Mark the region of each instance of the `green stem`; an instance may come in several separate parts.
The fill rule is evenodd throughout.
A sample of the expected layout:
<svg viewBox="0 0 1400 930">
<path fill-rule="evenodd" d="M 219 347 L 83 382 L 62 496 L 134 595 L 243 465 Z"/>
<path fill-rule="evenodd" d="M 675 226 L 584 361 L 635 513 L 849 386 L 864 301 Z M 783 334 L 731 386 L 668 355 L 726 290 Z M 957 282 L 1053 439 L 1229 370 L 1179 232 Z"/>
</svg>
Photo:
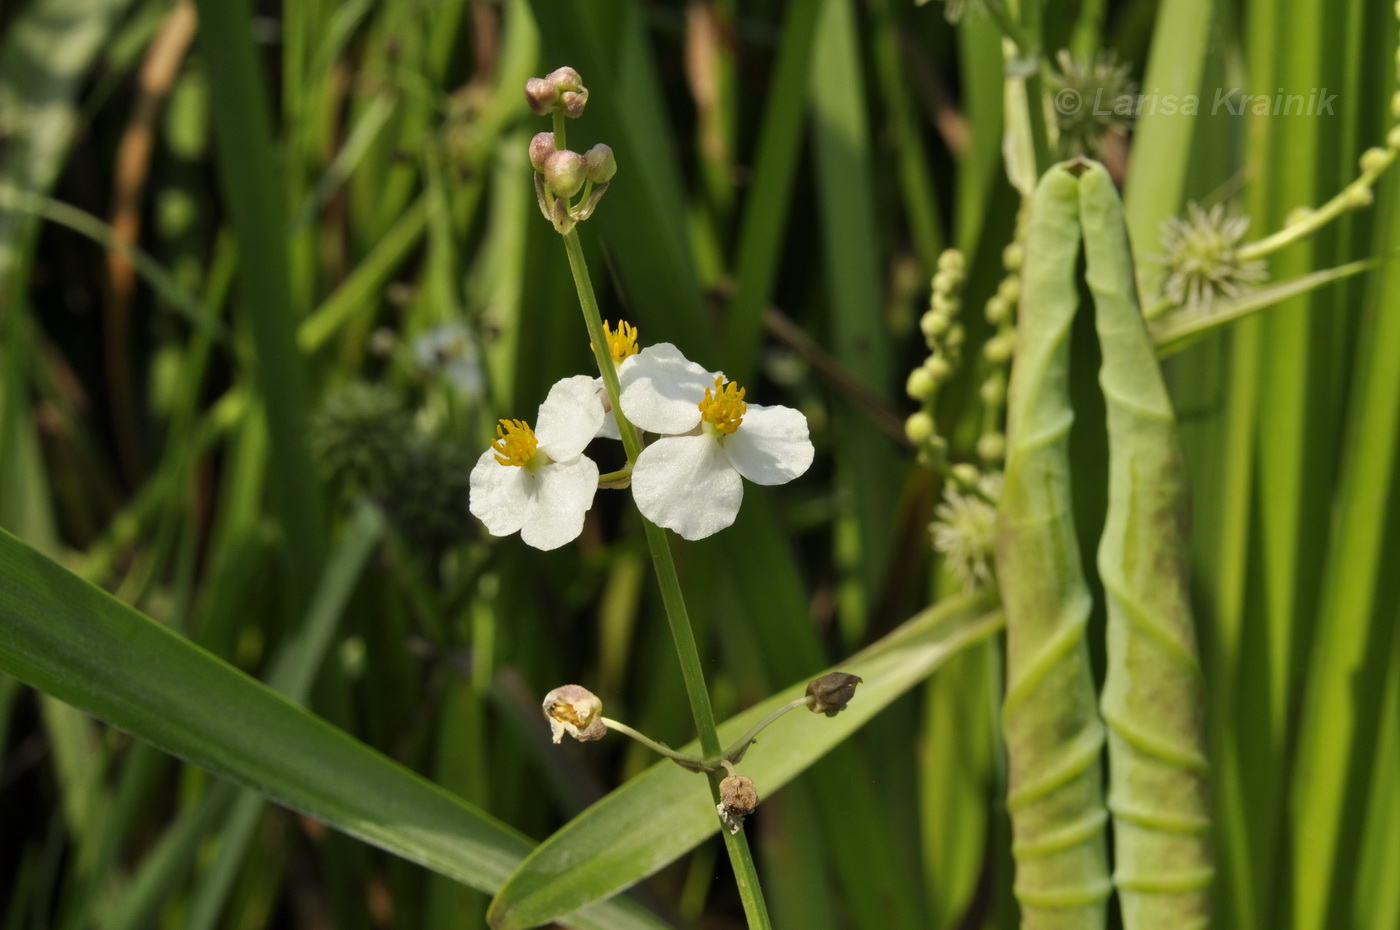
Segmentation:
<svg viewBox="0 0 1400 930">
<path fill-rule="evenodd" d="M 642 521 L 686 688 L 706 768 L 718 767 L 721 752 L 718 734 L 699 655 L 665 530 L 643 517 Z M 623 414 L 619 403 L 620 383 L 609 351 L 601 315 L 576 230 L 570 230 L 563 238 L 595 358 L 614 413 L 630 465 L 635 462 L 642 449 L 641 437 Z M 753 860 L 744 834 L 720 830 L 728 851 L 750 930 L 772 930 L 767 913 Z M 709 779 L 712 796 L 719 803 L 718 778 L 712 774 Z M 556 145 L 559 144 L 562 121 L 556 118 Z"/>
<path fill-rule="evenodd" d="M 805 695 L 782 706 L 764 718 L 725 751 L 721 760 L 722 765 L 739 761 L 749 746 L 761 731 L 782 716 L 792 710 L 810 705 L 814 700 L 813 696 Z"/>
<path fill-rule="evenodd" d="M 703 770 L 704 762 L 699 758 L 673 750 L 663 744 L 651 739 L 633 728 L 621 722 L 611 718 L 603 717 L 602 721 L 609 730 L 614 730 L 633 739 L 650 749 L 676 762 L 685 768 L 695 771 Z"/>
</svg>

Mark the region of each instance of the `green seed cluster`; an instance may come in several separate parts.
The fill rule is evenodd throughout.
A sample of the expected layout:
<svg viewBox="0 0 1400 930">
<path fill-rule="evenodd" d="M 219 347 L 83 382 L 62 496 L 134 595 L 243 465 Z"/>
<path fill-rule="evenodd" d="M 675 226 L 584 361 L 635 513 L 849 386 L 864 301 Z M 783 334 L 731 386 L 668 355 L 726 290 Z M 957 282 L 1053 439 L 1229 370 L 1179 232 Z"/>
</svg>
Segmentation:
<svg viewBox="0 0 1400 930">
<path fill-rule="evenodd" d="M 947 439 L 938 434 L 933 412 L 939 389 L 953 377 L 961 361 L 961 350 L 966 337 L 964 328 L 956 319 L 961 309 L 961 292 L 965 279 L 966 265 L 964 255 L 956 249 L 947 249 L 940 255 L 936 272 L 932 280 L 932 294 L 928 311 L 921 317 L 919 326 L 930 354 L 921 365 L 910 373 L 906 383 L 906 391 L 912 399 L 920 402 L 920 409 L 908 417 L 905 424 L 906 435 L 916 448 L 921 462 L 942 470 L 947 468 Z"/>
</svg>

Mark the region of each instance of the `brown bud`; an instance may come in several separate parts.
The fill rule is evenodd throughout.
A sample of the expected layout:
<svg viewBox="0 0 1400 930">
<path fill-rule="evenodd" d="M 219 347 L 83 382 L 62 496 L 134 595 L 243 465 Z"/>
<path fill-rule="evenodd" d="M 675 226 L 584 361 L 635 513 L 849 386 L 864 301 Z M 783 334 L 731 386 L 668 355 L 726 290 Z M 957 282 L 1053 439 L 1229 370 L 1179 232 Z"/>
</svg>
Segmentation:
<svg viewBox="0 0 1400 930">
<path fill-rule="evenodd" d="M 561 92 L 565 91 L 586 92 L 578 72 L 571 67 L 563 66 L 551 72 L 545 76 L 544 80 L 551 83 Z"/>
<path fill-rule="evenodd" d="M 731 833 L 737 833 L 742 827 L 743 820 L 754 811 L 759 801 L 758 795 L 753 781 L 746 776 L 732 775 L 722 780 L 719 786 L 720 802 L 717 806 L 717 811 L 723 823 L 729 827 Z"/>
<path fill-rule="evenodd" d="M 562 94 L 560 100 L 564 113 L 568 118 L 577 119 L 583 114 L 588 98 L 588 93 L 586 89 L 580 92 L 567 91 Z"/>
<path fill-rule="evenodd" d="M 863 682 L 858 676 L 840 672 L 832 672 L 820 677 L 809 684 L 806 690 L 807 696 L 814 699 L 808 707 L 815 713 L 823 713 L 832 718 L 846 708 L 847 704 L 853 697 L 857 685 Z"/>
<path fill-rule="evenodd" d="M 531 111 L 537 115 L 544 116 L 552 112 L 558 101 L 561 92 L 559 86 L 547 79 L 531 78 L 526 82 L 525 91 L 525 96 Z"/>
<path fill-rule="evenodd" d="M 551 727 L 554 744 L 559 744 L 565 732 L 582 742 L 599 739 L 606 734 L 607 728 L 602 719 L 602 701 L 590 691 L 580 686 L 571 684 L 554 689 L 546 695 L 542 704 L 542 710 Z"/>
<path fill-rule="evenodd" d="M 536 134 L 532 139 L 529 146 L 529 159 L 537 172 L 543 172 L 545 162 L 550 154 L 556 151 L 554 133 L 550 132 L 542 132 Z"/>
</svg>

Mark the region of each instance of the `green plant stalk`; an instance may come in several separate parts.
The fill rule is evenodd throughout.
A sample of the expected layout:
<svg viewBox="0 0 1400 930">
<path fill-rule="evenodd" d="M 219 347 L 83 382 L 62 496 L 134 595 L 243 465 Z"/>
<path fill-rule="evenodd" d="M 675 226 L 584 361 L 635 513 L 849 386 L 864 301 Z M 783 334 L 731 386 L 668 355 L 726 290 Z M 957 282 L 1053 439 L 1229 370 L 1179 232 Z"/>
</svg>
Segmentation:
<svg viewBox="0 0 1400 930">
<path fill-rule="evenodd" d="M 1173 409 L 1156 357 L 1153 341 L 1141 319 L 1132 259 L 1121 204 L 1107 169 L 1093 162 L 1080 179 L 1080 216 L 1085 245 L 1087 282 L 1094 298 L 1103 362 L 1099 378 L 1106 401 L 1109 459 L 1108 511 L 1097 557 L 1106 597 L 1108 667 L 1100 711 L 1109 728 L 1110 788 L 1108 806 L 1113 816 L 1116 860 L 1113 880 L 1119 892 L 1125 930 L 1202 930 L 1210 923 L 1213 865 L 1204 728 L 1204 679 L 1197 651 L 1187 575 L 1189 502 L 1185 469 Z"/>
<path fill-rule="evenodd" d="M 721 747 L 699 655 L 674 562 L 664 530 L 643 517 L 642 521 L 691 707 L 704 760 L 711 767 L 720 759 Z M 577 231 L 571 230 L 562 236 L 575 283 L 593 352 L 615 416 L 629 464 L 634 464 L 642 449 L 641 438 L 622 412 L 620 404 L 620 382 L 609 350 L 603 323 Z M 729 854 L 750 928 L 771 928 L 751 853 L 744 835 L 723 830 L 722 835 Z M 709 779 L 712 797 L 719 803 L 718 778 L 712 775 Z"/>
<path fill-rule="evenodd" d="M 1080 235 L 1077 178 L 1062 164 L 1045 173 L 1034 194 L 1023 276 L 1017 352 L 1008 394 L 1008 447 L 997 543 L 997 572 L 1007 619 L 1007 684 L 1002 716 L 1008 756 L 1008 810 L 1011 816 L 1016 864 L 1015 894 L 1021 905 L 1023 930 L 1097 930 L 1105 926 L 1106 901 L 1110 894 L 1104 827 L 1107 817 L 1101 789 L 1104 729 L 1098 715 L 1085 633 L 1092 605 L 1081 565 L 1071 502 L 1069 435 L 1073 417 L 1068 395 L 1069 335 L 1079 296 L 1075 272 Z"/>
</svg>

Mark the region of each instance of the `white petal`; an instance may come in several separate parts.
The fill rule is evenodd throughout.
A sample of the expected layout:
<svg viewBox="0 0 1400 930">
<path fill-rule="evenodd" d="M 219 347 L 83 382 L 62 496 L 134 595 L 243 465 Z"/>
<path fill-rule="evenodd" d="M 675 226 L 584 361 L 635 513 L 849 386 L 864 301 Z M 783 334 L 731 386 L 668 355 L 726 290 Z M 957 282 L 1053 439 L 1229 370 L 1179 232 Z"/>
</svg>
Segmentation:
<svg viewBox="0 0 1400 930">
<path fill-rule="evenodd" d="M 712 388 L 716 374 L 687 359 L 670 343 L 661 343 L 647 348 L 625 360 L 619 368 L 622 391 L 619 399 L 624 413 L 633 424 L 648 432 L 670 435 L 687 433 L 700 423 L 699 403 L 703 400 L 706 388 Z"/>
<path fill-rule="evenodd" d="M 597 400 L 593 377 L 580 375 L 561 380 L 554 385 L 539 409 L 535 429 L 540 448 L 552 459 L 558 462 L 571 460 L 578 456 L 597 433 L 603 418 L 603 411 Z"/>
<path fill-rule="evenodd" d="M 621 436 L 606 390 L 601 377 L 594 379 L 594 385 L 597 398 L 600 405 L 604 411 L 604 417 L 596 435 L 596 437 L 620 440 Z"/>
<path fill-rule="evenodd" d="M 581 455 L 571 460 L 553 463 L 540 468 L 537 474 L 537 491 L 526 506 L 521 536 L 525 543 L 542 550 L 554 549 L 577 538 L 581 532 L 586 511 L 590 509 L 597 488 L 598 468 L 591 459 Z"/>
<path fill-rule="evenodd" d="M 814 449 L 810 440 L 806 417 L 798 411 L 785 406 L 764 406 L 749 404 L 738 430 L 723 439 L 723 449 L 731 464 L 743 477 L 759 485 L 776 485 L 785 483 L 805 473 L 813 461 Z"/>
<path fill-rule="evenodd" d="M 658 525 L 668 528 L 691 540 L 707 537 L 731 525 L 736 517 L 742 498 L 742 479 L 730 465 L 718 443 L 709 435 L 663 437 L 645 448 L 634 464 L 631 485 L 635 501 L 643 515 Z"/>
<path fill-rule="evenodd" d="M 521 529 L 529 500 L 533 495 L 536 479 L 522 467 L 501 465 L 494 457 L 494 450 L 488 449 L 478 460 L 470 475 L 469 488 L 469 511 L 481 520 L 491 534 L 497 536 L 509 535 Z"/>
</svg>

